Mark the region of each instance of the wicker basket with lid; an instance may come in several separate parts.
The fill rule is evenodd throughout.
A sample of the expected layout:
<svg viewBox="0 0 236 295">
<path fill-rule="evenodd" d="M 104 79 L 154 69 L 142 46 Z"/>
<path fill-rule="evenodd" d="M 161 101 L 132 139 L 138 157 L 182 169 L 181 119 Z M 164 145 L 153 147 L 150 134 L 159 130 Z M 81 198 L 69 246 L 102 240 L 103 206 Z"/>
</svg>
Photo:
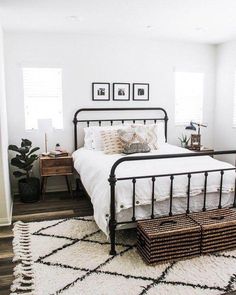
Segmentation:
<svg viewBox="0 0 236 295">
<path fill-rule="evenodd" d="M 236 210 L 231 208 L 232 209 L 217 209 L 203 212 L 193 213 L 188 215 L 191 219 L 198 223 L 201 226 L 202 232 L 201 253 L 203 254 L 221 251 L 236 248 Z"/>
<path fill-rule="evenodd" d="M 170 217 L 163 217 L 156 219 L 141 221 L 138 222 L 137 229 L 137 247 L 138 251 L 144 260 L 149 264 L 153 264 L 160 263 L 198 256 L 200 255 L 201 233 L 201 227 L 194 221 L 186 215 L 177 215 Z"/>
</svg>

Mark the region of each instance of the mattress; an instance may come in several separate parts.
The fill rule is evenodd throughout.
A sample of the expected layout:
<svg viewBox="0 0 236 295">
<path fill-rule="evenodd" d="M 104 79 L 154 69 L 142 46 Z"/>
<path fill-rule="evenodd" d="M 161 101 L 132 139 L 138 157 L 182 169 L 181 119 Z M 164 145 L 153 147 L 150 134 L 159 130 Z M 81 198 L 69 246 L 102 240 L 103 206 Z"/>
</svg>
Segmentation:
<svg viewBox="0 0 236 295">
<path fill-rule="evenodd" d="M 73 153 L 74 166 L 80 176 L 84 186 L 90 197 L 94 208 L 94 217 L 97 224 L 106 235 L 109 231 L 108 226 L 110 210 L 110 186 L 108 180 L 111 168 L 115 161 L 124 156 L 120 154 L 111 155 L 107 155 L 100 151 L 89 150 L 84 148 L 81 148 Z M 203 156 L 199 157 L 178 158 L 164 159 L 159 159 L 144 161 L 140 161 L 124 162 L 117 167 L 116 172 L 116 177 L 131 177 L 149 175 L 155 175 L 209 170 L 234 168 L 232 165 L 212 158 L 208 156 Z M 132 184 L 131 180 L 116 181 L 116 217 L 117 221 L 127 221 L 131 219 L 132 196 Z M 152 188 L 152 183 L 150 178 L 138 179 L 136 183 L 136 216 L 139 218 L 148 218 L 150 215 L 150 208 Z M 170 177 L 161 177 L 156 179 L 154 195 L 155 195 L 155 216 L 167 215 L 168 211 L 170 184 Z M 187 185 L 188 180 L 186 175 L 175 176 L 173 190 L 173 212 L 176 213 L 186 210 Z M 202 194 L 204 186 L 204 173 L 193 174 L 191 178 L 190 203 L 190 211 L 197 211 L 201 209 L 203 205 Z M 220 180 L 220 172 L 209 173 L 207 185 L 207 208 L 216 208 L 218 204 Z M 228 206 L 232 201 L 232 192 L 234 191 L 235 175 L 235 171 L 225 171 L 223 179 L 222 193 L 222 206 Z M 189 151 L 166 143 L 160 146 L 159 150 L 151 151 L 149 154 L 159 155 L 166 154 L 189 153 Z M 140 155 L 144 154 L 135 154 L 135 156 Z"/>
</svg>

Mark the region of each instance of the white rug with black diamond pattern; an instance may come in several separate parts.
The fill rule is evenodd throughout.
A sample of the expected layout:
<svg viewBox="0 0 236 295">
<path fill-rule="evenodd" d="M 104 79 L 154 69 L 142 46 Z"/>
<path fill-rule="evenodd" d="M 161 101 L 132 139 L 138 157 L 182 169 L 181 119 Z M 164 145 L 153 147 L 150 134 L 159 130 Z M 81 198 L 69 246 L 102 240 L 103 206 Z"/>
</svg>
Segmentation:
<svg viewBox="0 0 236 295">
<path fill-rule="evenodd" d="M 147 266 L 136 251 L 135 242 L 136 235 L 134 230 L 119 231 L 117 235 L 117 256 L 109 256 L 109 243 L 104 235 L 98 228 L 93 219 L 87 218 L 77 218 L 29 223 L 16 223 L 14 230 L 14 241 L 13 245 L 15 254 L 14 260 L 19 261 L 15 273 L 16 278 L 12 286 L 12 294 L 45 295 L 49 294 L 78 295 L 109 295 L 139 295 L 143 294 L 154 295 L 186 295 L 209 295 L 222 294 L 236 289 L 236 250 L 209 256 L 204 256 L 188 260 L 154 266 Z"/>
</svg>

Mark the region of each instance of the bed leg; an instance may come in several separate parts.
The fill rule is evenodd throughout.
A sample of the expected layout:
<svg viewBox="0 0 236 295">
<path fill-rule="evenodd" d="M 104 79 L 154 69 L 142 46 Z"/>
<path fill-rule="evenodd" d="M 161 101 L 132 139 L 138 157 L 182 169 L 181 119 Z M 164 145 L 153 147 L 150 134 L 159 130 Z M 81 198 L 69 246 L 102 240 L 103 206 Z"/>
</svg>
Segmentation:
<svg viewBox="0 0 236 295">
<path fill-rule="evenodd" d="M 117 182 L 114 172 L 112 175 L 112 172 L 109 178 L 110 188 L 111 198 L 110 209 L 110 213 L 109 227 L 110 235 L 110 240 L 111 246 L 110 255 L 116 255 L 115 244 L 115 238 L 117 222 L 116 223 L 115 198 L 115 190 L 116 180 Z"/>
<path fill-rule="evenodd" d="M 81 182 L 80 178 L 77 178 L 76 181 L 76 193 L 77 197 L 79 197 L 83 196 L 83 191 L 81 187 Z"/>
<path fill-rule="evenodd" d="M 116 221 L 114 221 L 110 220 L 109 224 L 110 236 L 110 240 L 111 246 L 110 255 L 115 255 L 117 254 L 115 248 L 115 243 L 116 227 Z"/>
</svg>

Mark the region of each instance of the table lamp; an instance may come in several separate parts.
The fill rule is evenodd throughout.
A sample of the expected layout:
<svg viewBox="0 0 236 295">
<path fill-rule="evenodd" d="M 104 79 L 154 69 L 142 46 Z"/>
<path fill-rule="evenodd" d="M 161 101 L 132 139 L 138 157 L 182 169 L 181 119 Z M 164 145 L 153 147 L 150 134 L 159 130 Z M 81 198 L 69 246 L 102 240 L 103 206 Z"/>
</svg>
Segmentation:
<svg viewBox="0 0 236 295">
<path fill-rule="evenodd" d="M 48 134 L 52 132 L 53 131 L 52 120 L 53 119 L 38 119 L 38 129 L 44 133 L 44 146 L 45 150 L 42 154 L 42 155 L 46 155 L 45 156 L 49 154 L 48 149 Z"/>
<path fill-rule="evenodd" d="M 198 131 L 197 134 L 191 134 L 191 149 L 196 150 L 200 150 L 201 146 L 201 139 L 200 128 L 203 127 L 207 127 L 207 125 L 199 123 L 198 123 L 191 121 L 189 125 L 184 128 L 187 130 L 189 130 L 196 131 L 197 129 L 195 126 L 199 127 L 198 128 Z"/>
</svg>

